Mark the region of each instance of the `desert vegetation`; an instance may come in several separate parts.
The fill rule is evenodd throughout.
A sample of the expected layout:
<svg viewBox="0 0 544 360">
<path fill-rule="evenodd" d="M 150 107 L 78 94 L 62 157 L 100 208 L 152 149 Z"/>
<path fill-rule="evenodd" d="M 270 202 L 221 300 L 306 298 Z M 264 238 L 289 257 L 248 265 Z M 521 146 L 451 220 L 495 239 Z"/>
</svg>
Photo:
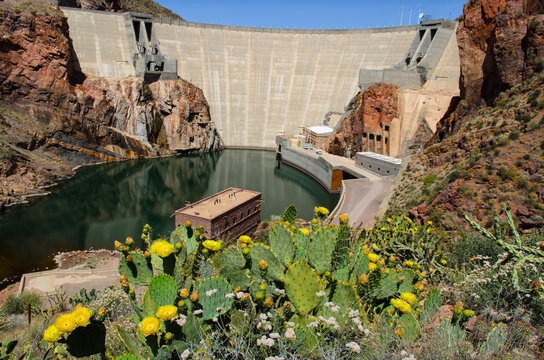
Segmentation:
<svg viewBox="0 0 544 360">
<path fill-rule="evenodd" d="M 173 231 L 169 238 L 153 239 L 152 230 L 147 226 L 143 229 L 144 249 L 136 249 L 132 238 L 114 245 L 122 254 L 119 264 L 120 285 L 102 291 L 82 290 L 79 296 L 54 301 L 48 310 L 35 314 L 33 323 L 27 327 L 23 314 L 28 304 L 41 300 L 32 295 L 12 296 L 3 307 L 0 328 L 6 358 L 75 358 L 84 357 L 118 359 L 370 359 L 535 359 L 542 355 L 542 326 L 544 322 L 544 295 L 541 276 L 544 266 L 541 234 L 519 235 L 508 209 L 503 209 L 504 224 L 497 218 L 490 232 L 468 217 L 464 219 L 474 230 L 456 240 L 431 221 L 419 225 L 404 215 L 393 216 L 377 222 L 373 229 L 350 228 L 347 215 L 340 215 L 341 225 L 326 225 L 327 208 L 317 207 L 309 229 L 295 227 L 296 207 L 290 206 L 283 215 L 283 220 L 272 223 L 266 236 L 259 238 L 241 237 L 228 244 L 204 238 L 202 229 L 194 228 L 189 222 Z"/>
</svg>

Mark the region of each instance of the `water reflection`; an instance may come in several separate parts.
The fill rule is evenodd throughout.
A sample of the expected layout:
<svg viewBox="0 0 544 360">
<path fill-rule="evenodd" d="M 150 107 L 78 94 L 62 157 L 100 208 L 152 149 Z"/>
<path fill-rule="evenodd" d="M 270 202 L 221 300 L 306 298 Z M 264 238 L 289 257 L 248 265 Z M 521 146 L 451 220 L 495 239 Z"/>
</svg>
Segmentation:
<svg viewBox="0 0 544 360">
<path fill-rule="evenodd" d="M 144 224 L 148 223 L 153 227 L 155 235 L 166 235 L 173 230 L 174 221 L 171 216 L 176 209 L 230 186 L 245 188 L 263 192 L 262 219 L 268 218 L 273 214 L 281 214 L 284 208 L 291 203 L 295 203 L 302 217 L 311 218 L 314 205 L 334 206 L 338 200 L 338 195 L 329 195 L 317 182 L 293 168 L 283 165 L 277 167 L 274 153 L 254 150 L 226 150 L 212 154 L 145 160 L 135 160 L 82 168 L 75 177 L 53 188 L 50 196 L 33 199 L 31 204 L 13 208 L 0 215 L 0 279 L 36 269 L 42 269 L 51 265 L 51 255 L 59 251 L 95 248 L 111 248 L 113 240 L 123 240 L 127 235 L 137 239 Z"/>
</svg>

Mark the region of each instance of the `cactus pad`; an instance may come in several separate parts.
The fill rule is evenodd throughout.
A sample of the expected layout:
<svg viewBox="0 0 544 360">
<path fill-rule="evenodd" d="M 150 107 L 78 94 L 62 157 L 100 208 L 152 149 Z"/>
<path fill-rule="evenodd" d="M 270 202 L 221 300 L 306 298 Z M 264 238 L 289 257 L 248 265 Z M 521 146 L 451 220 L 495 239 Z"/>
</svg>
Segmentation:
<svg viewBox="0 0 544 360">
<path fill-rule="evenodd" d="M 203 315 L 203 319 L 207 320 L 212 319 L 228 312 L 230 309 L 234 301 L 232 297 L 227 298 L 226 295 L 232 293 L 232 289 L 226 280 L 220 276 L 215 276 L 204 280 L 198 287 L 198 291 L 200 295 L 200 304 L 202 305 Z"/>
<path fill-rule="evenodd" d="M 420 320 L 422 324 L 424 324 L 431 321 L 434 316 L 439 309 L 442 304 L 442 298 L 439 290 L 435 288 L 431 288 L 428 292 L 424 305 L 424 309 L 421 315 Z"/>
<path fill-rule="evenodd" d="M 399 319 L 399 323 L 402 330 L 402 339 L 407 342 L 410 343 L 416 340 L 419 336 L 420 332 L 420 328 L 419 323 L 413 314 L 414 313 L 408 313 L 402 315 Z"/>
<path fill-rule="evenodd" d="M 341 326 L 345 325 L 349 320 L 349 309 L 354 310 L 359 310 L 361 306 L 359 297 L 357 293 L 354 285 L 344 281 L 337 281 L 336 285 L 334 289 L 334 293 L 329 300 L 341 309 L 338 312 L 332 311 L 332 307 L 324 306 L 322 311 L 323 315 L 326 319 L 332 317 L 336 318 L 338 324 Z"/>
<path fill-rule="evenodd" d="M 159 274 L 152 279 L 148 289 L 149 293 L 151 297 L 159 306 L 168 305 L 173 305 L 177 297 L 177 284 L 175 280 L 171 276 L 164 274 Z"/>
<path fill-rule="evenodd" d="M 399 280 L 397 272 L 391 271 L 389 274 L 382 278 L 375 290 L 375 294 L 378 299 L 383 299 L 391 296 L 397 292 L 398 288 L 397 284 Z"/>
<path fill-rule="evenodd" d="M 252 272 L 255 274 L 260 274 L 259 263 L 261 260 L 265 260 L 268 265 L 267 272 L 268 276 L 275 280 L 279 280 L 283 277 L 284 271 L 284 267 L 276 255 L 268 246 L 261 244 L 253 244 L 250 249 L 250 254 L 252 262 Z"/>
<path fill-rule="evenodd" d="M 321 291 L 321 283 L 319 277 L 308 263 L 307 261 L 299 260 L 291 265 L 287 270 L 284 279 L 285 288 L 290 301 L 291 301 L 300 315 L 306 315 L 316 307 L 318 306 L 321 300 L 316 295 L 317 292 Z"/>
<path fill-rule="evenodd" d="M 339 229 L 336 241 L 336 245 L 333 254 L 332 258 L 333 268 L 338 269 L 343 267 L 347 265 L 348 259 L 348 255 L 350 251 L 350 246 L 351 230 L 349 226 L 345 225 L 341 225 Z"/>
<path fill-rule="evenodd" d="M 296 250 L 293 235 L 289 229 L 282 224 L 276 224 L 271 227 L 269 234 L 269 241 L 270 247 L 284 265 L 292 263 L 294 255 Z"/>
<path fill-rule="evenodd" d="M 145 258 L 143 254 L 135 251 L 128 252 L 134 261 L 127 263 L 125 256 L 121 256 L 119 263 L 119 274 L 127 277 L 128 282 L 138 286 L 144 285 L 148 285 L 153 277 L 153 270 L 152 268 Z"/>
<path fill-rule="evenodd" d="M 285 210 L 283 214 L 283 221 L 288 222 L 286 223 L 292 224 L 295 222 L 297 214 L 297 210 L 295 205 L 294 204 L 290 204 Z"/>
<path fill-rule="evenodd" d="M 336 241 L 338 229 L 330 227 L 322 228 L 311 234 L 311 241 L 306 250 L 308 254 L 310 262 L 319 273 L 323 273 L 326 271 L 332 271 L 332 254 L 336 246 Z"/>
</svg>

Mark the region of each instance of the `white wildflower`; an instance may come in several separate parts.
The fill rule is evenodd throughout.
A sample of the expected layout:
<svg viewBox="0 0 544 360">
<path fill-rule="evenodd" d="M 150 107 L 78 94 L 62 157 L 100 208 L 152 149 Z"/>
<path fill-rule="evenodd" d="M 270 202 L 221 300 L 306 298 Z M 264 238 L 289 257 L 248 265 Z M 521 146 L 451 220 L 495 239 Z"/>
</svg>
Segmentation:
<svg viewBox="0 0 544 360">
<path fill-rule="evenodd" d="M 179 319 L 176 320 L 176 323 L 180 326 L 184 326 L 184 325 L 186 322 L 187 317 L 185 315 L 181 315 L 180 314 Z"/>
<path fill-rule="evenodd" d="M 326 307 L 333 307 L 334 305 L 334 303 L 332 302 L 327 302 L 323 305 Z"/>
<path fill-rule="evenodd" d="M 236 293 L 236 295 L 237 299 L 241 299 L 244 295 L 244 293 L 240 291 L 241 292 Z"/>
<path fill-rule="evenodd" d="M 339 312 L 340 308 L 339 306 L 333 306 L 332 308 L 331 306 L 331 311 L 334 312 Z"/>
<path fill-rule="evenodd" d="M 355 317 L 359 317 L 360 315 L 359 311 L 357 310 L 351 310 L 350 309 L 349 314 L 348 316 L 353 318 Z"/>
<path fill-rule="evenodd" d="M 264 321 L 265 320 L 269 319 L 268 318 L 268 316 L 266 314 L 262 313 L 260 314 L 259 315 L 259 319 Z"/>
<path fill-rule="evenodd" d="M 217 312 L 221 312 L 222 311 L 222 307 L 217 307 L 216 310 Z"/>
<path fill-rule="evenodd" d="M 273 346 L 275 342 L 274 339 L 268 338 L 264 335 L 261 337 L 262 338 L 257 340 L 257 345 L 259 346 L 263 345 L 265 346 L 272 347 Z"/>
<path fill-rule="evenodd" d="M 278 333 L 272 333 L 268 336 L 273 339 L 277 339 L 281 337 L 280 336 Z"/>
<path fill-rule="evenodd" d="M 212 320 L 213 322 L 217 322 L 218 320 L 217 316 L 216 318 L 215 316 Z"/>
<path fill-rule="evenodd" d="M 289 322 L 291 321 L 287 322 L 286 321 L 286 325 L 290 327 L 294 327 L 296 324 L 293 322 Z"/>
<path fill-rule="evenodd" d="M 217 292 L 219 290 L 217 289 L 212 289 L 210 290 L 205 292 L 206 296 L 210 297 L 211 296 Z"/>
<path fill-rule="evenodd" d="M 273 290 L 276 295 L 285 295 L 285 291 L 286 290 L 277 288 Z"/>
<path fill-rule="evenodd" d="M 346 347 L 352 350 L 353 352 L 360 353 L 361 349 L 360 347 L 357 343 L 353 342 L 350 342 L 346 344 Z"/>
<path fill-rule="evenodd" d="M 330 317 L 330 318 L 326 320 L 326 323 L 329 325 L 333 326 L 337 324 L 337 322 L 336 318 L 332 317 Z"/>
<path fill-rule="evenodd" d="M 295 332 L 293 328 L 287 328 L 285 332 L 285 337 L 288 339 L 296 339 L 296 337 Z"/>
<path fill-rule="evenodd" d="M 307 324 L 307 328 L 314 328 L 318 326 L 318 324 L 319 326 L 318 321 L 314 321 L 312 322 Z"/>
<path fill-rule="evenodd" d="M 200 310 L 196 310 L 192 313 L 195 315 L 199 315 L 203 313 L 203 310 L 199 309 Z"/>
<path fill-rule="evenodd" d="M 190 350 L 188 349 L 186 349 L 180 356 L 182 360 L 184 360 L 188 359 L 188 358 L 191 354 Z"/>
<path fill-rule="evenodd" d="M 316 296 L 319 297 L 323 297 L 327 294 L 326 293 L 325 291 L 318 291 L 320 292 L 316 292 Z"/>
<path fill-rule="evenodd" d="M 230 299 L 234 297 L 236 295 L 233 293 L 229 293 L 225 295 L 225 298 Z"/>
</svg>

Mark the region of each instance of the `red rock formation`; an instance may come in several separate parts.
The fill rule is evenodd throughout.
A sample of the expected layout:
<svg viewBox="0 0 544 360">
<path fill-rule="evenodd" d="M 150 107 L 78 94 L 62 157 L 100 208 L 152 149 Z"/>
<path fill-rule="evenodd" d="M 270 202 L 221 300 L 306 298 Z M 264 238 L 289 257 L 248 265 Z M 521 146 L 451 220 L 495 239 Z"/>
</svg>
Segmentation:
<svg viewBox="0 0 544 360">
<path fill-rule="evenodd" d="M 352 155 L 359 151 L 373 151 L 385 154 L 389 154 L 389 137 L 389 128 L 393 119 L 398 116 L 398 100 L 397 89 L 395 85 L 382 83 L 375 83 L 363 92 L 358 94 L 350 103 L 352 108 L 351 112 L 343 121 L 338 128 L 335 134 L 328 140 L 327 147 L 327 151 L 336 155 L 345 156 L 346 148 L 351 148 Z"/>
<path fill-rule="evenodd" d="M 542 42 L 544 31 L 544 15 L 539 13 L 544 7 L 544 2 L 540 0 L 471 0 L 465 5 L 462 20 L 459 25 L 457 32 L 461 64 L 461 97 L 467 101 L 469 105 L 477 104 L 483 99 L 490 104 L 500 92 L 525 79 L 533 73 L 538 61 L 543 59 L 544 53 Z"/>
<path fill-rule="evenodd" d="M 8 192 L 14 183 L 19 183 L 18 189 L 20 193 L 30 192 L 35 188 L 55 181 L 57 175 L 65 176 L 70 165 L 139 157 L 166 155 L 178 151 L 213 151 L 222 147 L 221 140 L 210 117 L 207 103 L 202 91 L 184 80 L 160 81 L 147 85 L 139 78 L 115 79 L 88 78 L 81 81 L 72 69 L 72 50 L 66 19 L 58 12 L 51 15 L 33 15 L 26 11 L 18 12 L 8 10 L 0 12 L 0 75 L 0 137 L 9 147 L 0 147 L 0 161 L 4 152 L 9 153 L 9 161 L 0 163 L 0 178 L 12 178 L 12 182 L 0 183 L 0 198 L 6 187 Z M 22 181 L 23 175 L 33 172 L 39 176 L 29 176 L 29 181 Z M 49 163 L 56 163 L 46 172 L 41 171 Z M 28 151 L 39 152 L 40 156 L 31 156 Z M 43 7 L 53 7 L 47 3 L 38 3 Z"/>
</svg>

